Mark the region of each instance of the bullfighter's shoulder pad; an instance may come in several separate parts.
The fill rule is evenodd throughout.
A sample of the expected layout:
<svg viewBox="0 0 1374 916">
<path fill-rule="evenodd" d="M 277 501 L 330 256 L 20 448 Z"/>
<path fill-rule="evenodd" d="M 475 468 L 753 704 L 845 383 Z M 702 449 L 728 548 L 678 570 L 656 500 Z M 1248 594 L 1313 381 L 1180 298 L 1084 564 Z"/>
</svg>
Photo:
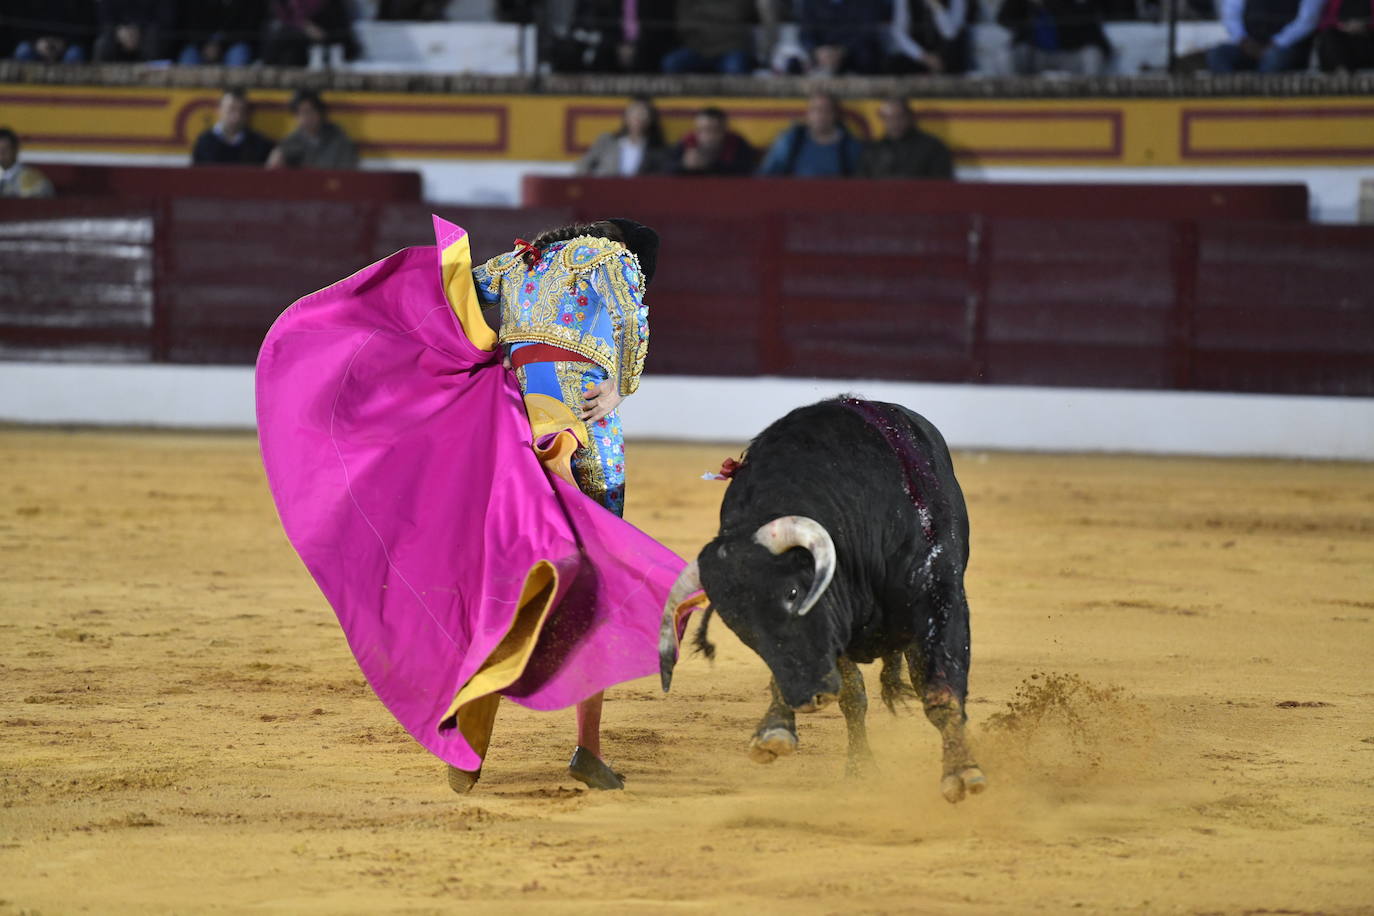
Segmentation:
<svg viewBox="0 0 1374 916">
<path fill-rule="evenodd" d="M 559 255 L 562 265 L 571 272 L 578 274 L 587 273 L 619 257 L 630 254 L 620 243 L 607 239 L 589 236 L 580 236 L 567 241 Z"/>
<path fill-rule="evenodd" d="M 517 251 L 511 251 L 496 256 L 490 259 L 485 263 L 484 268 L 491 277 L 498 278 L 518 267 L 525 267 L 524 263 Z"/>
</svg>

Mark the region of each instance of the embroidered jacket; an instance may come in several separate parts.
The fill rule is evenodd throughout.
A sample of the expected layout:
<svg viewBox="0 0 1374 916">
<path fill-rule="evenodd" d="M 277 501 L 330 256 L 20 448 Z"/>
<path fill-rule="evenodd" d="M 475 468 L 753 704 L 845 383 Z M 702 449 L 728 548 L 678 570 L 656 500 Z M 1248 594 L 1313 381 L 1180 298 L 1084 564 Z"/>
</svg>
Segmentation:
<svg viewBox="0 0 1374 916">
<path fill-rule="evenodd" d="M 588 236 L 582 236 L 544 248 L 534 268 L 527 268 L 517 251 L 498 255 L 473 271 L 479 298 L 486 304 L 501 303 L 500 343 L 536 342 L 572 350 L 603 368 L 618 384 L 622 396 L 636 392 L 646 355 L 648 340 L 647 308 L 643 302 L 644 279 L 637 258 L 617 242 Z"/>
</svg>

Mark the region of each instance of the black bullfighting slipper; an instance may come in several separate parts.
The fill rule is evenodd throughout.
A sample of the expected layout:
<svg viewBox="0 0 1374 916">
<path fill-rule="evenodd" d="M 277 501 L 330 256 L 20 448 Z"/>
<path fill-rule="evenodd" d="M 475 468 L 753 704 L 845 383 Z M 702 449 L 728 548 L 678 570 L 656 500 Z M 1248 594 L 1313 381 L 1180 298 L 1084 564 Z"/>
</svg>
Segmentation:
<svg viewBox="0 0 1374 916">
<path fill-rule="evenodd" d="M 624 778 L 614 771 L 599 758 L 582 746 L 577 746 L 569 764 L 569 772 L 572 777 L 582 782 L 590 788 L 600 790 L 624 789 Z"/>
<path fill-rule="evenodd" d="M 451 789 L 458 794 L 467 794 L 475 785 L 480 777 L 481 770 L 473 771 L 466 771 L 448 764 L 447 769 L 448 783 Z"/>
</svg>

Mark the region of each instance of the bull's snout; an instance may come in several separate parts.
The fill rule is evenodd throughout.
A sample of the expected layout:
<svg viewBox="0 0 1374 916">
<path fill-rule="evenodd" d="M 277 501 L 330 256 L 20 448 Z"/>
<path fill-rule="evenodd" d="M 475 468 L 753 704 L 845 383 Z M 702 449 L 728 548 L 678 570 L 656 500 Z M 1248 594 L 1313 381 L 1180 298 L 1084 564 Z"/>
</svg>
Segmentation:
<svg viewBox="0 0 1374 916">
<path fill-rule="evenodd" d="M 807 702 L 795 708 L 798 711 L 804 713 L 812 713 L 821 710 L 837 700 L 839 694 L 835 693 L 817 693 Z"/>
</svg>

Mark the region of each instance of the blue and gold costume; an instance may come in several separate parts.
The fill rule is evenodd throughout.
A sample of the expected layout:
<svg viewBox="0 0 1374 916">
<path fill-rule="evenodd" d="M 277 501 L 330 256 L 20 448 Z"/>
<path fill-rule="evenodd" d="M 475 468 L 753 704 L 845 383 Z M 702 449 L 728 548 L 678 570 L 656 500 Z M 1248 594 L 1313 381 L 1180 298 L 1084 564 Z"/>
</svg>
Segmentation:
<svg viewBox="0 0 1374 916">
<path fill-rule="evenodd" d="M 478 295 L 484 302 L 501 304 L 499 340 L 511 354 L 537 439 L 543 429 L 568 428 L 580 443 L 571 460 L 572 473 L 581 490 L 615 513 L 624 514 L 624 436 L 616 410 L 589 427 L 580 420 L 584 394 L 608 378 L 615 379 L 622 397 L 637 391 L 648 344 L 647 309 L 643 302 L 644 278 L 637 258 L 621 244 L 604 238 L 582 236 L 545 247 L 533 267 L 527 267 L 518 250 L 497 256 L 473 271 Z M 520 348 L 538 345 L 557 348 L 586 361 L 562 360 L 523 362 L 514 356 Z"/>
</svg>

